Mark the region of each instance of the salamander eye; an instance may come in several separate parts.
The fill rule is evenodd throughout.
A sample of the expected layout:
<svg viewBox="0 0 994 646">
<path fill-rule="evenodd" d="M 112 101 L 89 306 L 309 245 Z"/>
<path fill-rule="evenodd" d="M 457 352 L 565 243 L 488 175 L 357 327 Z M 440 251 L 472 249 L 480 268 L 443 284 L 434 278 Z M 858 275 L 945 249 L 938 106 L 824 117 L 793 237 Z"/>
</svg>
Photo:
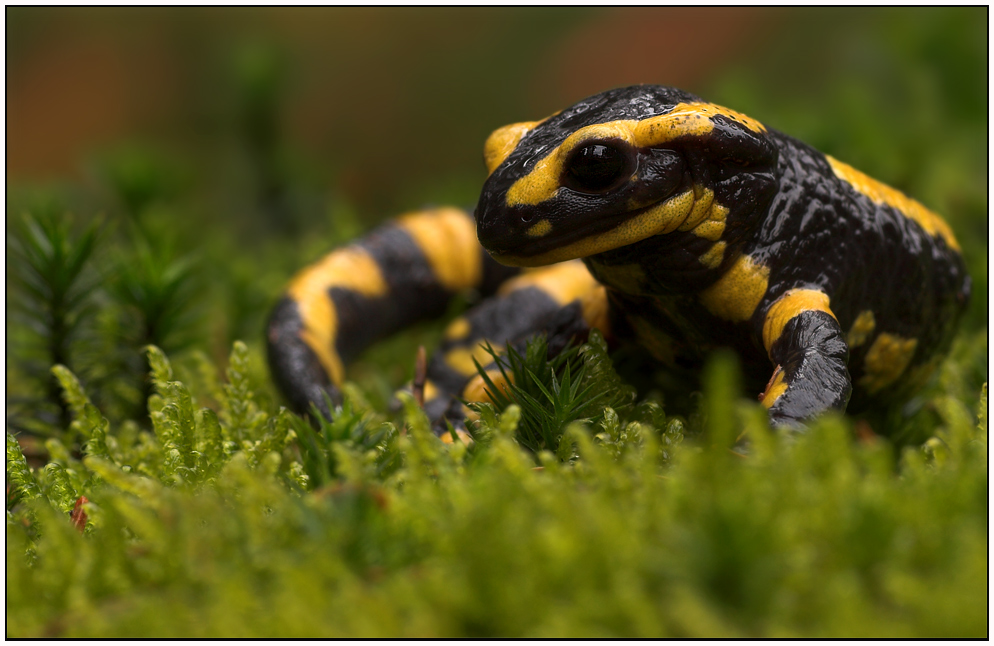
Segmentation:
<svg viewBox="0 0 994 646">
<path fill-rule="evenodd" d="M 628 147 L 606 142 L 591 142 L 579 147 L 572 152 L 566 164 L 562 182 L 567 188 L 586 193 L 603 193 L 615 188 L 630 176 L 635 159 Z"/>
</svg>

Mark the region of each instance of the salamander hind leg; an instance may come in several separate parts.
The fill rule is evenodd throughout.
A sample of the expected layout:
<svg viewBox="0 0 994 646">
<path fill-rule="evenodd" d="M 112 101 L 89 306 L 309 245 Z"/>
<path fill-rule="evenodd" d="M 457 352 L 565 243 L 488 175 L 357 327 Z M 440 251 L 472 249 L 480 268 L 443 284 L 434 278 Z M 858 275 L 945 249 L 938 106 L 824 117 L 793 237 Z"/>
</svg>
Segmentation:
<svg viewBox="0 0 994 646">
<path fill-rule="evenodd" d="M 425 388 L 425 411 L 439 432 L 446 428 L 446 420 L 458 426 L 466 414 L 462 401 L 487 401 L 485 382 L 478 372 L 477 363 L 484 369 L 499 388 L 503 378 L 487 345 L 500 355 L 510 346 L 523 353 L 528 340 L 541 333 L 547 334 L 550 356 L 558 354 L 573 341 L 585 339 L 593 326 L 607 333 L 607 301 L 605 292 L 579 261 L 571 261 L 529 272 L 505 282 L 495 296 L 484 301 L 451 322 L 445 331 L 443 342 L 429 363 Z"/>
</svg>

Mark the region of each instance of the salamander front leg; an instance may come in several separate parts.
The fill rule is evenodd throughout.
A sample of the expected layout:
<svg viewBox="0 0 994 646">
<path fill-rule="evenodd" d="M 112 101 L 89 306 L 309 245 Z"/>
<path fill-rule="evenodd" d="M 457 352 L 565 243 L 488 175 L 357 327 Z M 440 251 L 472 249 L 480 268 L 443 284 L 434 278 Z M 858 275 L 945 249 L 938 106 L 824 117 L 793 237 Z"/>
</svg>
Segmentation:
<svg viewBox="0 0 994 646">
<path fill-rule="evenodd" d="M 771 305 L 764 320 L 763 339 L 770 358 L 776 368 L 766 390 L 761 396 L 761 402 L 770 410 L 770 418 L 774 425 L 796 427 L 802 422 L 828 410 L 844 411 L 851 395 L 851 379 L 847 368 L 848 348 L 839 324 L 829 306 L 829 296 L 818 290 L 796 289 L 787 292 Z"/>
</svg>

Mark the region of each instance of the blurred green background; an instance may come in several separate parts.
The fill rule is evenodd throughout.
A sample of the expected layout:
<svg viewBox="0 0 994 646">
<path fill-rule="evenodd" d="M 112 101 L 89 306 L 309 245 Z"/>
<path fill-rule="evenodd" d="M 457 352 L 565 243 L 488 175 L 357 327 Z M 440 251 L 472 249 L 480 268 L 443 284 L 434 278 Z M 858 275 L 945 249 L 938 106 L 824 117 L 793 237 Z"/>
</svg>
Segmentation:
<svg viewBox="0 0 994 646">
<path fill-rule="evenodd" d="M 98 278 L 123 309 L 138 307 L 147 325 L 155 313 L 126 277 L 141 266 L 167 286 L 180 275 L 182 296 L 165 295 L 169 324 L 133 342 L 154 341 L 169 352 L 198 347 L 222 363 L 236 337 L 259 349 L 266 312 L 291 274 L 329 249 L 399 212 L 441 202 L 472 206 L 485 175 L 481 145 L 490 130 L 507 123 L 542 117 L 592 93 L 632 83 L 672 84 L 748 114 L 902 189 L 946 217 L 962 242 L 976 286 L 966 329 L 987 326 L 987 8 L 452 8 L 7 8 L 7 232 L 23 214 L 73 213 L 73 228 L 99 218 L 104 232 L 93 256 Z M 8 334 L 8 362 L 24 353 L 15 321 Z M 95 314 L 93 326 L 122 329 L 133 323 Z M 80 352 L 72 368 L 86 377 L 87 359 Z M 148 249 L 144 257 L 133 252 L 137 240 Z M 407 364 L 392 380 L 409 376 Z"/>
</svg>

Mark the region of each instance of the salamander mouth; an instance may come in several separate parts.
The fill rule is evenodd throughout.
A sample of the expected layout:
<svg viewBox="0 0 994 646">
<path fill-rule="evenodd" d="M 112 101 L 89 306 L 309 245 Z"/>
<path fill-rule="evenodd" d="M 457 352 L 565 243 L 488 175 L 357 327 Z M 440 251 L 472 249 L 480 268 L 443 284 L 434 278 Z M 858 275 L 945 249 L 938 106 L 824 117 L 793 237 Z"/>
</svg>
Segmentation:
<svg viewBox="0 0 994 646">
<path fill-rule="evenodd" d="M 577 224 L 553 224 L 549 234 L 534 238 L 528 238 L 521 232 L 513 232 L 503 240 L 489 241 L 483 243 L 488 252 L 500 263 L 521 266 L 539 266 L 592 255 L 634 243 L 657 234 L 658 231 L 633 226 L 631 231 L 625 231 L 625 223 L 637 224 L 638 220 L 674 196 L 670 195 L 640 208 L 609 215 L 600 215 Z"/>
</svg>

